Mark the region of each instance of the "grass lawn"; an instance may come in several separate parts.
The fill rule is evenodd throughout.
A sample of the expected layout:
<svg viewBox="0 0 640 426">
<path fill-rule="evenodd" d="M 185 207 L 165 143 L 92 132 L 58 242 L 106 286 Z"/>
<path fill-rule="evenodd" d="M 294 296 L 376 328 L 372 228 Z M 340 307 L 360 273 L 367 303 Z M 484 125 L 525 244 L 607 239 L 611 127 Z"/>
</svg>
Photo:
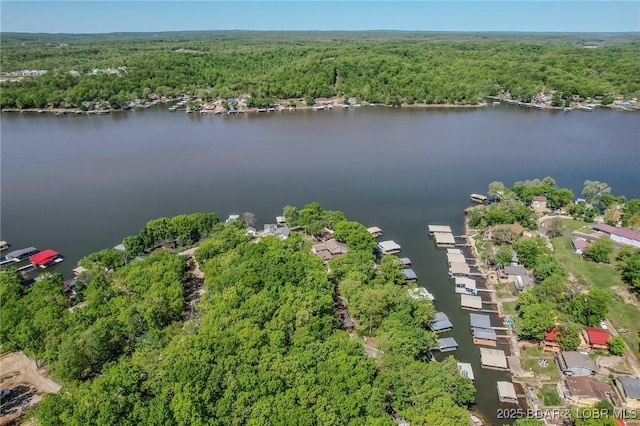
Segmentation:
<svg viewBox="0 0 640 426">
<path fill-rule="evenodd" d="M 546 406 L 558 406 L 562 404 L 562 402 L 559 396 L 555 385 L 551 384 L 546 384 L 548 385 L 543 385 L 539 392 L 539 396 L 543 399 L 543 404 Z"/>
<path fill-rule="evenodd" d="M 517 317 L 517 313 L 515 309 L 516 304 L 516 300 L 512 302 L 504 302 L 502 303 L 503 309 L 505 315 L 509 315 L 513 317 Z"/>
<path fill-rule="evenodd" d="M 613 264 L 594 263 L 586 260 L 573 252 L 570 237 L 560 237 L 552 239 L 556 257 L 579 282 L 588 288 L 597 287 L 608 289 L 612 287 L 628 288 L 627 284 L 622 281 L 620 273 Z M 640 339 L 638 335 L 640 328 L 640 312 L 635 306 L 628 304 L 619 293 L 611 289 L 612 300 L 607 316 L 618 330 L 623 329 L 628 330 L 621 334 L 627 344 L 636 355 L 640 357 Z"/>
<path fill-rule="evenodd" d="M 562 218 L 562 221 L 565 227 L 565 232 L 570 233 L 574 231 L 579 230 L 584 233 L 592 233 L 593 231 L 589 228 L 590 224 L 584 221 L 570 219 L 568 218 Z"/>
<path fill-rule="evenodd" d="M 494 285 L 496 292 L 497 297 L 501 299 L 513 297 L 515 296 L 514 292 L 515 292 L 514 286 L 512 283 L 503 282 L 494 284 Z"/>
<path fill-rule="evenodd" d="M 543 352 L 541 348 L 537 347 L 531 347 L 521 352 L 523 369 L 534 372 L 536 377 L 544 376 L 548 376 L 550 381 L 556 382 L 560 380 L 560 372 L 554 361 L 554 354 Z M 543 367 L 537 362 L 541 359 L 547 360 L 547 366 Z"/>
</svg>

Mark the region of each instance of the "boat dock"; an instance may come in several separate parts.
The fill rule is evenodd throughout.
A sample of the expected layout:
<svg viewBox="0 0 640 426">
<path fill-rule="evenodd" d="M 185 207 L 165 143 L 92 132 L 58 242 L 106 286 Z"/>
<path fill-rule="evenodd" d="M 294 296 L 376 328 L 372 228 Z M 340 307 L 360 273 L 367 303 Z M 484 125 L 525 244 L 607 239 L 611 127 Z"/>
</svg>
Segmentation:
<svg viewBox="0 0 640 426">
<path fill-rule="evenodd" d="M 394 241 L 390 240 L 389 240 L 378 243 L 378 247 L 379 249 L 382 254 L 395 254 L 400 252 L 401 250 L 401 246 Z"/>
<path fill-rule="evenodd" d="M 383 233 L 381 229 L 377 227 L 370 227 L 366 230 L 375 238 L 377 238 L 383 235 Z"/>
</svg>

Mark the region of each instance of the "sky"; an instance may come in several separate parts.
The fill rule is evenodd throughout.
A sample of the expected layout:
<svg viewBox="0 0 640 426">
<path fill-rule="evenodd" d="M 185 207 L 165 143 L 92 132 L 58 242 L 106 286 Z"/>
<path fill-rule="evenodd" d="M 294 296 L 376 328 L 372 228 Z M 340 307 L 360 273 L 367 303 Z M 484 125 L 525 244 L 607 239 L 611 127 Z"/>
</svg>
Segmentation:
<svg viewBox="0 0 640 426">
<path fill-rule="evenodd" d="M 640 0 L 630 1 L 605 0 L 593 1 L 520 0 L 498 1 L 469 0 L 429 1 L 371 1 L 367 0 L 351 1 L 344 0 L 328 1 L 283 1 L 273 0 L 251 1 L 159 1 L 155 0 L 101 1 L 60 1 L 0 0 L 0 32 L 85 33 L 146 32 L 201 30 L 396 30 L 419 31 L 508 31 L 533 32 L 640 32 Z"/>
</svg>

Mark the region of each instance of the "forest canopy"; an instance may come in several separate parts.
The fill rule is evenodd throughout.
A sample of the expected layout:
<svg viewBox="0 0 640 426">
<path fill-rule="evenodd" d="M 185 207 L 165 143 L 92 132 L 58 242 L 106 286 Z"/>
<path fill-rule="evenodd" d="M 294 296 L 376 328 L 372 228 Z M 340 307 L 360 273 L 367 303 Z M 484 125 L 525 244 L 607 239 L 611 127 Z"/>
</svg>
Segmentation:
<svg viewBox="0 0 640 426">
<path fill-rule="evenodd" d="M 527 102 L 537 93 L 554 91 L 557 95 L 556 103 L 570 100 L 574 95 L 583 98 L 601 96 L 610 103 L 614 96 L 631 98 L 640 96 L 640 41 L 636 35 L 576 35 L 554 36 L 545 35 L 451 34 L 391 32 L 318 33 L 194 32 L 186 33 L 80 35 L 60 35 L 2 34 L 2 62 L 0 66 L 3 73 L 25 70 L 47 70 L 44 75 L 3 82 L 0 97 L 1 108 L 81 107 L 85 102 L 107 102 L 115 109 L 133 100 L 145 100 L 154 95 L 169 97 L 184 94 L 205 100 L 234 98 L 247 93 L 260 106 L 267 100 L 343 96 L 377 103 L 476 104 L 486 96 L 503 95 Z"/>
</svg>

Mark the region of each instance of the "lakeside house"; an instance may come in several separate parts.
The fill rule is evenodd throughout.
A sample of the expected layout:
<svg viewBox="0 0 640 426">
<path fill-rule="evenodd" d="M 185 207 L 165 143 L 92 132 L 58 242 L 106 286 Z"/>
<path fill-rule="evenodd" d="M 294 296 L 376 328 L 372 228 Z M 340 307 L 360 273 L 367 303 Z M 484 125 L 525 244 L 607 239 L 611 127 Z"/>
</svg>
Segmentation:
<svg viewBox="0 0 640 426">
<path fill-rule="evenodd" d="M 547 197 L 543 196 L 534 196 L 532 200 L 530 205 L 531 209 L 538 213 L 543 213 L 547 211 L 548 210 L 547 205 L 547 201 L 548 203 Z"/>
<path fill-rule="evenodd" d="M 336 258 L 348 252 L 347 246 L 343 243 L 338 242 L 334 239 L 330 239 L 322 243 L 314 244 L 311 251 L 325 262 L 333 258 Z"/>
<path fill-rule="evenodd" d="M 632 409 L 640 409 L 640 379 L 635 377 L 618 376 L 614 381 L 614 388 L 616 391 L 625 408 Z"/>
<path fill-rule="evenodd" d="M 558 391 L 568 404 L 580 407 L 592 407 L 597 403 L 601 401 L 608 401 L 608 396 L 612 390 L 610 384 L 597 380 L 589 376 L 578 376 L 576 377 L 566 377 L 563 384 L 562 382 L 558 384 Z"/>
<path fill-rule="evenodd" d="M 607 331 L 601 328 L 589 327 L 585 327 L 583 330 L 583 336 L 585 340 L 589 346 L 592 350 L 609 350 L 608 342 L 611 337 Z"/>
<path fill-rule="evenodd" d="M 552 330 L 547 333 L 541 343 L 544 352 L 558 353 L 562 352 L 561 346 L 559 342 L 559 335 L 555 326 Z"/>
<path fill-rule="evenodd" d="M 509 242 L 514 242 L 516 238 L 522 236 L 525 230 L 523 226 L 518 223 L 511 224 L 503 224 L 491 226 L 486 228 L 484 232 L 484 238 L 489 240 L 496 236 L 500 233 L 507 234 L 505 240 Z"/>
<path fill-rule="evenodd" d="M 277 216 L 276 218 L 276 222 L 277 226 L 286 226 L 287 224 L 286 220 L 284 216 Z"/>
<path fill-rule="evenodd" d="M 633 246 L 634 247 L 640 248 L 640 231 L 633 230 L 628 228 L 621 228 L 605 224 L 597 224 L 592 226 L 592 229 L 605 234 L 609 235 L 612 241 L 620 244 Z"/>
<path fill-rule="evenodd" d="M 513 383 L 504 381 L 498 381 L 497 384 L 499 402 L 518 404 L 517 395 Z"/>
<path fill-rule="evenodd" d="M 557 355 L 556 360 L 560 369 L 564 375 L 571 376 L 585 376 L 597 374 L 598 369 L 594 361 L 590 359 L 587 355 L 576 351 L 562 351 Z"/>
<path fill-rule="evenodd" d="M 572 246 L 575 254 L 582 254 L 584 250 L 585 249 L 589 247 L 590 247 L 591 243 L 588 241 L 582 238 L 572 238 Z"/>
</svg>

